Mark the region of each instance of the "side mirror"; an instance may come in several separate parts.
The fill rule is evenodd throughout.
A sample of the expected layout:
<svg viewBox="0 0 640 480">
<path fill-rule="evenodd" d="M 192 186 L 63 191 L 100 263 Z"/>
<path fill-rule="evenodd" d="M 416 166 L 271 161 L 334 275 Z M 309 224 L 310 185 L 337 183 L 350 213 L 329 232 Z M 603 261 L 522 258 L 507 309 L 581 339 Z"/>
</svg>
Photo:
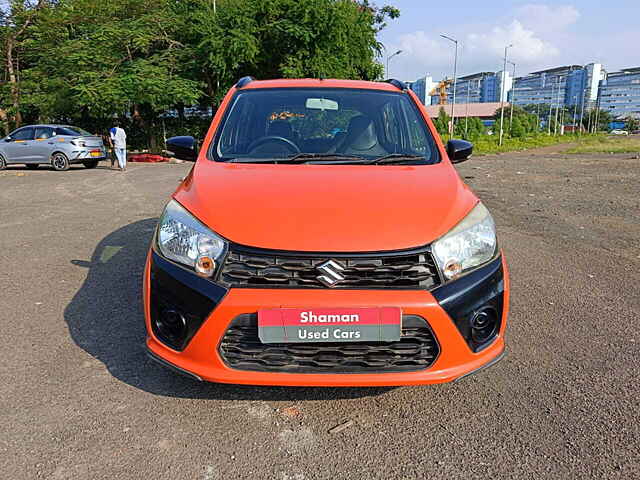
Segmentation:
<svg viewBox="0 0 640 480">
<path fill-rule="evenodd" d="M 4 141 L 7 142 L 11 142 L 12 140 L 11 135 L 10 137 L 9 135 L 5 137 Z"/>
<path fill-rule="evenodd" d="M 195 162 L 198 154 L 197 149 L 197 143 L 195 138 L 191 136 L 177 136 L 167 139 L 166 146 L 168 153 L 178 159 L 182 160 Z"/>
<path fill-rule="evenodd" d="M 473 151 L 473 143 L 463 140 L 458 140 L 454 139 L 447 142 L 447 147 L 446 147 L 449 158 L 452 163 L 460 163 L 467 160 L 471 155 Z"/>
</svg>

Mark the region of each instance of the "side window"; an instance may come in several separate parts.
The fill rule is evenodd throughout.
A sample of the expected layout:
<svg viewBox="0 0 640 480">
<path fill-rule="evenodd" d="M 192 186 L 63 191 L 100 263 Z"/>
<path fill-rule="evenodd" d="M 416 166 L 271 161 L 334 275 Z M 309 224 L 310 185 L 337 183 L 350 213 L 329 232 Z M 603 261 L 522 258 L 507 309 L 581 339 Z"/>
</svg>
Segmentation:
<svg viewBox="0 0 640 480">
<path fill-rule="evenodd" d="M 59 135 L 72 136 L 76 136 L 80 135 L 80 133 L 70 128 L 64 127 L 58 127 L 57 130 L 57 134 Z"/>
<path fill-rule="evenodd" d="M 35 139 L 38 140 L 45 140 L 52 137 L 53 136 L 53 132 L 52 128 L 48 127 L 37 127 L 35 130 Z"/>
<path fill-rule="evenodd" d="M 33 139 L 34 129 L 33 127 L 28 127 L 21 129 L 17 130 L 11 134 L 11 136 L 12 140 L 17 141 L 22 141 L 29 140 Z"/>
</svg>

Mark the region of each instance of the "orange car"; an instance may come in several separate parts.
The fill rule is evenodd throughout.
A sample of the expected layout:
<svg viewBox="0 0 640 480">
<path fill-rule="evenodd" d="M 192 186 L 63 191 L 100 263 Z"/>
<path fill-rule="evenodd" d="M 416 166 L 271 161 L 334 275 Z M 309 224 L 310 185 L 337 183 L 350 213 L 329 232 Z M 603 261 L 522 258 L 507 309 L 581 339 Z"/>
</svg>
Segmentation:
<svg viewBox="0 0 640 480">
<path fill-rule="evenodd" d="M 164 209 L 149 251 L 144 278 L 144 302 L 149 356 L 168 367 L 199 380 L 239 384 L 309 386 L 384 386 L 440 383 L 456 380 L 494 363 L 502 357 L 508 306 L 508 278 L 506 265 L 496 239 L 494 221 L 486 208 L 461 180 L 452 165 L 470 157 L 472 144 L 453 139 L 444 147 L 425 110 L 413 92 L 400 81 L 376 82 L 316 79 L 258 81 L 245 76 L 225 96 L 198 153 L 193 137 L 174 137 L 166 143 L 176 157 L 197 162 Z"/>
</svg>

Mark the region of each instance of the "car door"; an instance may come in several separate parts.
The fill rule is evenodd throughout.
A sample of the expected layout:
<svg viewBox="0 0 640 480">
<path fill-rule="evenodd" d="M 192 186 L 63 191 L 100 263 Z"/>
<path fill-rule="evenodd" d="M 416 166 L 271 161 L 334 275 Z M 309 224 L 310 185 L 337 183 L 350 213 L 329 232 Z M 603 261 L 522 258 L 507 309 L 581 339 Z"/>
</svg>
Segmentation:
<svg viewBox="0 0 640 480">
<path fill-rule="evenodd" d="M 53 128 L 44 126 L 42 127 L 35 127 L 35 137 L 32 143 L 33 163 L 49 163 L 49 161 L 54 149 L 53 139 L 54 133 Z"/>
<path fill-rule="evenodd" d="M 15 131 L 4 139 L 3 149 L 7 163 L 30 163 L 31 161 L 32 154 L 30 150 L 32 146 L 34 133 L 34 127 L 24 127 Z"/>
</svg>

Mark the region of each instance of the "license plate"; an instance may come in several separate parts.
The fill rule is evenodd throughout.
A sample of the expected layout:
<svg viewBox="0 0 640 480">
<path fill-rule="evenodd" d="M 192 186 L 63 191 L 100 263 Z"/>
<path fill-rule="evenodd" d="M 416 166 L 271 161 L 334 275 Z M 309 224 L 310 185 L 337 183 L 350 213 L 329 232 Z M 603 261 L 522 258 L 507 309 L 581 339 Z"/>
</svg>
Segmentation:
<svg viewBox="0 0 640 480">
<path fill-rule="evenodd" d="M 319 343 L 342 342 L 382 342 L 399 341 L 401 332 L 401 309 L 397 307 L 365 307 L 361 308 L 289 308 L 258 310 L 258 331 L 260 340 L 264 343 Z"/>
<path fill-rule="evenodd" d="M 101 152 L 97 151 L 92 151 L 91 153 L 90 151 L 90 156 L 93 157 L 98 157 L 102 156 Z"/>
</svg>

